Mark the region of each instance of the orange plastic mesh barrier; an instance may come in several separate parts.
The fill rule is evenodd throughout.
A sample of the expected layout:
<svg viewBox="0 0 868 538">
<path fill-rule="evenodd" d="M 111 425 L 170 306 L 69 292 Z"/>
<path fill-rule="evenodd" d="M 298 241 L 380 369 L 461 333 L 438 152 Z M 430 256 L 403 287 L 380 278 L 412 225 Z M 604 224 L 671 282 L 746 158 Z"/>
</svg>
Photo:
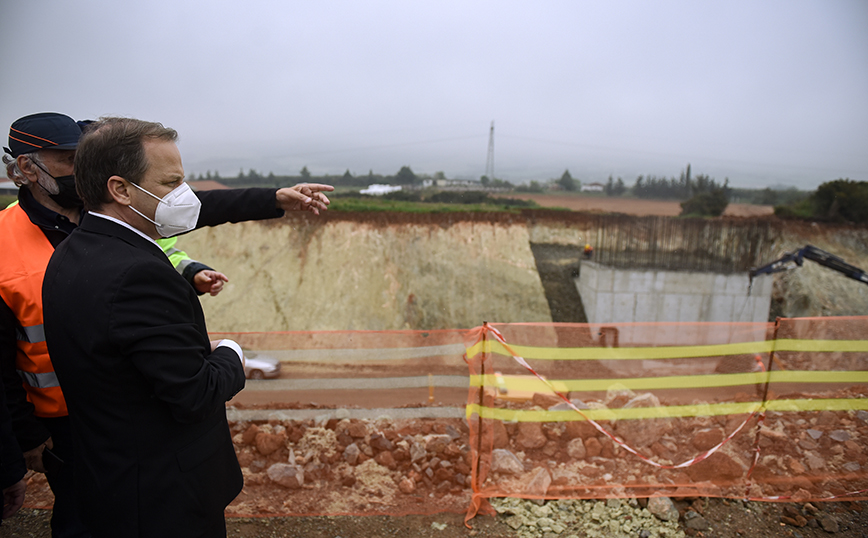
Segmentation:
<svg viewBox="0 0 868 538">
<path fill-rule="evenodd" d="M 468 517 L 489 509 L 486 498 L 495 497 L 556 498 L 644 497 L 658 495 L 680 497 L 707 496 L 796 501 L 868 498 L 865 441 L 868 436 L 868 340 L 868 318 L 781 319 L 776 323 L 638 323 L 605 325 L 541 324 L 487 324 L 468 335 L 467 346 L 472 386 L 467 411 L 475 457 L 472 478 L 474 494 Z"/>
<path fill-rule="evenodd" d="M 245 479 L 244 490 L 226 511 L 231 516 L 324 515 L 395 515 L 449 511 L 472 515 L 489 509 L 487 498 L 504 496 L 538 498 L 593 498 L 643 496 L 719 496 L 773 500 L 866 499 L 868 420 L 868 317 L 848 318 L 781 319 L 778 323 L 578 324 L 493 324 L 469 330 L 415 331 L 346 331 L 212 334 L 240 342 L 249 358 L 279 361 L 282 370 L 276 379 L 252 380 L 227 406 L 233 438 Z M 42 474 L 31 475 L 27 506 L 50 507 L 52 499 Z"/>
<path fill-rule="evenodd" d="M 281 361 L 281 378 L 249 382 L 244 390 L 229 403 L 229 415 L 239 458 L 245 477 L 245 489 L 227 510 L 227 515 L 250 516 L 300 515 L 356 515 L 464 512 L 470 501 L 469 483 L 471 454 L 464 411 L 468 387 L 463 341 L 466 331 L 442 330 L 438 331 L 352 331 L 212 334 L 213 338 L 231 338 L 238 341 L 253 360 L 268 357 Z M 299 474 L 283 478 L 272 471 L 291 460 Z"/>
</svg>

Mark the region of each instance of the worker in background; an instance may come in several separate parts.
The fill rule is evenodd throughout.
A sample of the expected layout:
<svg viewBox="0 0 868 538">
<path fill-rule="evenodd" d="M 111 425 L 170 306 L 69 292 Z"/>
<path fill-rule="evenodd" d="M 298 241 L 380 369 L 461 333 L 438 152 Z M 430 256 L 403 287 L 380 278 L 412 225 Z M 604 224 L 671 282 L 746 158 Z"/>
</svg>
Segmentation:
<svg viewBox="0 0 868 538">
<path fill-rule="evenodd" d="M 583 255 L 585 259 L 590 259 L 593 255 L 593 247 L 588 243 L 586 243 L 583 250 Z"/>
<path fill-rule="evenodd" d="M 78 518 L 73 496 L 71 435 L 66 404 L 48 355 L 42 332 L 41 290 L 44 271 L 54 250 L 79 224 L 83 205 L 76 192 L 73 171 L 73 160 L 82 126 L 64 114 L 42 113 L 19 118 L 10 128 L 7 155 L 3 157 L 8 177 L 19 186 L 19 200 L 0 212 L 0 250 L 5 254 L 0 270 L 0 367 L 12 428 L 28 468 L 45 473 L 55 497 L 51 525 L 53 537 L 89 536 Z M 161 246 L 178 271 L 201 294 L 217 295 L 228 280 L 225 275 L 191 259 L 175 246 L 178 238 L 161 239 Z"/>
<path fill-rule="evenodd" d="M 90 536 L 80 521 L 75 504 L 71 466 L 66 464 L 72 460 L 71 432 L 66 404 L 48 355 L 42 324 L 42 302 L 41 291 L 44 272 L 53 251 L 77 226 L 81 218 L 82 204 L 76 193 L 73 172 L 73 160 L 81 129 L 70 117 L 54 113 L 41 113 L 21 118 L 12 124 L 3 160 L 7 168 L 7 176 L 19 186 L 18 203 L 0 212 L 0 250 L 5 254 L 0 270 L 0 369 L 15 433 L 28 468 L 44 473 L 55 496 L 51 525 L 53 537 Z"/>
</svg>

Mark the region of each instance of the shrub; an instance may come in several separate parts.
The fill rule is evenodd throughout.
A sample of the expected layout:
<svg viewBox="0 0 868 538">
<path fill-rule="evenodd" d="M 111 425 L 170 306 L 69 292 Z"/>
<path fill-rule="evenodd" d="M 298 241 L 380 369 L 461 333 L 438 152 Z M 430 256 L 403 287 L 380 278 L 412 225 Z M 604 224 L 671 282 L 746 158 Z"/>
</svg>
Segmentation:
<svg viewBox="0 0 868 538">
<path fill-rule="evenodd" d="M 856 223 L 868 222 L 868 181 L 854 181 L 847 179 L 839 179 L 830 182 L 822 183 L 812 197 L 815 216 L 834 221 L 846 221 Z"/>
<path fill-rule="evenodd" d="M 712 216 L 716 217 L 722 215 L 728 205 L 729 201 L 725 191 L 722 187 L 711 191 L 698 194 L 686 201 L 681 203 L 682 211 L 680 216 L 699 216 L 701 217 Z"/>
</svg>

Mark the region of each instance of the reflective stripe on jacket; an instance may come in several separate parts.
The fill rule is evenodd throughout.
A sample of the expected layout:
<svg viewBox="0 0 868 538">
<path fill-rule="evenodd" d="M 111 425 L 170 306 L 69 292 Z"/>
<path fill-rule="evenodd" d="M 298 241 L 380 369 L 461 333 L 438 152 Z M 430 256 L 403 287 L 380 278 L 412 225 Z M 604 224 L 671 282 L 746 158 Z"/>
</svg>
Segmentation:
<svg viewBox="0 0 868 538">
<path fill-rule="evenodd" d="M 43 328 L 42 285 L 45 271 L 54 248 L 38 226 L 33 224 L 20 206 L 16 205 L 0 212 L 0 250 L 3 254 L 3 261 L 0 265 L 0 296 L 15 314 L 18 324 L 16 328 L 17 340 L 16 369 L 21 377 L 29 400 L 35 407 L 35 415 L 42 417 L 59 417 L 68 415 L 67 407 L 48 354 Z"/>
</svg>

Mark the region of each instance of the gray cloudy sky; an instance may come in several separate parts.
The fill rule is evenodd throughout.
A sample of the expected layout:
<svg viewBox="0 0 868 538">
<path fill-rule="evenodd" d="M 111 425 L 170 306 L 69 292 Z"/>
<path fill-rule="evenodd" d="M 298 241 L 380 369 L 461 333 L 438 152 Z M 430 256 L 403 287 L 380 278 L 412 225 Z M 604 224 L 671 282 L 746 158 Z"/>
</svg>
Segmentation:
<svg viewBox="0 0 868 538">
<path fill-rule="evenodd" d="M 604 181 L 611 173 L 632 184 L 638 174 L 677 176 L 685 166 L 740 187 L 785 185 L 808 189 L 841 176 L 868 181 L 868 4 L 865 0 L 771 1 L 611 1 L 483 2 L 434 0 L 284 2 L 152 0 L 132 3 L 113 0 L 0 0 L 0 46 L 4 60 L 0 124 L 7 126 L 18 117 L 40 111 L 59 111 L 80 119 L 116 114 L 158 121 L 181 132 L 180 146 L 188 174 L 214 170 L 234 176 L 240 168 L 294 175 L 305 165 L 314 173 L 394 174 L 404 164 L 423 174 L 444 171 L 448 177 L 478 178 L 485 170 L 490 121 L 495 120 L 495 176 L 515 182 L 559 177 L 566 168 L 581 181 Z"/>
</svg>

